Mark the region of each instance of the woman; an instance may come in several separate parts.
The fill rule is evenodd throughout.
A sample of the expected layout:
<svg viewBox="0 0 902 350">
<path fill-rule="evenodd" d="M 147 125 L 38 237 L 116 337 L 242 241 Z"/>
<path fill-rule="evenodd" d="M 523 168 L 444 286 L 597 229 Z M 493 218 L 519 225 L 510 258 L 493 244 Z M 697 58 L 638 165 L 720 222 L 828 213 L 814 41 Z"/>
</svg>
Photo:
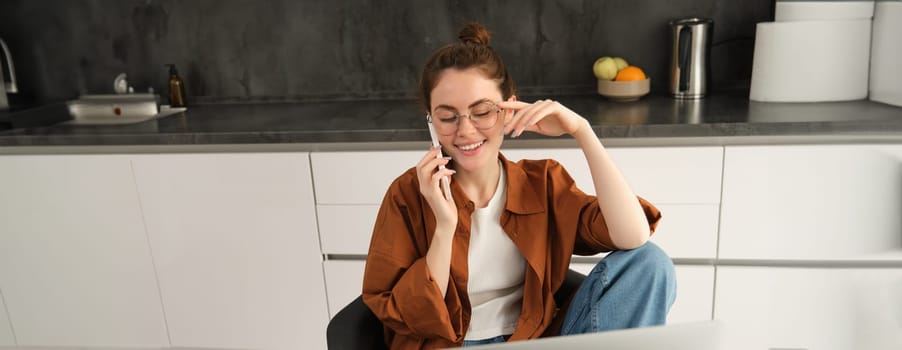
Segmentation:
<svg viewBox="0 0 902 350">
<path fill-rule="evenodd" d="M 657 246 L 646 242 L 660 218 L 659 210 L 633 193 L 586 120 L 555 101 L 519 102 L 514 95 L 514 84 L 502 61 L 489 45 L 489 33 L 478 24 L 469 24 L 459 33 L 460 42 L 438 49 L 426 64 L 420 83 L 421 98 L 438 135 L 445 158 L 439 158 L 439 148 L 430 149 L 417 164 L 394 181 L 386 193 L 375 224 L 364 277 L 363 299 L 385 327 L 385 342 L 393 349 L 421 349 L 471 345 L 662 324 L 675 297 L 674 271 L 670 260 Z M 552 160 L 507 161 L 499 151 L 505 134 L 515 138 L 527 131 L 552 136 L 568 134 L 575 138 L 586 156 L 598 198 L 582 193 L 561 165 Z M 566 305 L 556 305 L 553 297 L 566 275 L 572 254 L 590 255 L 613 250 L 596 266 Z M 444 196 L 440 182 L 443 177 L 451 178 L 451 197 Z"/>
</svg>

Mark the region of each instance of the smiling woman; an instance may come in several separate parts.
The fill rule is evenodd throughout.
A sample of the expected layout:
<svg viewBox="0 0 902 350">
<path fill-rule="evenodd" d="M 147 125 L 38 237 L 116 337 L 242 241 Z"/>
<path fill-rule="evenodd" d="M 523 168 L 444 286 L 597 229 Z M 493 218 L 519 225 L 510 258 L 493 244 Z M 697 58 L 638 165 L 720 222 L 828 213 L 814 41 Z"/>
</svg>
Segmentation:
<svg viewBox="0 0 902 350">
<path fill-rule="evenodd" d="M 646 242 L 661 216 L 656 208 L 633 193 L 586 120 L 553 99 L 524 103 L 516 99 L 513 81 L 498 54 L 490 47 L 488 31 L 476 23 L 463 27 L 457 42 L 438 49 L 425 65 L 420 85 L 421 99 L 441 145 L 427 150 L 418 163 L 391 183 L 377 216 L 365 269 L 362 298 L 384 326 L 386 344 L 393 349 L 421 349 L 471 345 L 662 324 L 675 297 L 674 268 L 668 256 L 654 244 Z M 553 137 L 568 134 L 577 140 L 587 160 L 598 197 L 584 194 L 560 164 L 553 160 L 508 161 L 499 151 L 506 135 L 517 137 L 526 131 Z M 613 251 L 595 267 L 571 298 L 558 303 L 554 298 L 568 273 L 572 254 L 590 255 Z M 439 179 L 451 177 L 451 196 L 444 195 Z"/>
</svg>

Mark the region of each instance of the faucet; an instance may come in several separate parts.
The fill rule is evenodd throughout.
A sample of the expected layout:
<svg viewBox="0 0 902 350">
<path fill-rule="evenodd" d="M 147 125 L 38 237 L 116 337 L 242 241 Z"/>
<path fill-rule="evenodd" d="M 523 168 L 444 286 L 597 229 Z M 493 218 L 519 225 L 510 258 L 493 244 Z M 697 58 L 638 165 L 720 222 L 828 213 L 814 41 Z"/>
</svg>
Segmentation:
<svg viewBox="0 0 902 350">
<path fill-rule="evenodd" d="M 9 109 L 9 103 L 7 94 L 16 93 L 18 92 L 13 61 L 9 50 L 5 42 L 0 38 L 0 47 L 4 56 L 0 60 L 0 110 L 5 110 Z M 4 69 L 2 62 L 6 61 L 10 80 L 8 83 L 3 75 Z"/>
</svg>

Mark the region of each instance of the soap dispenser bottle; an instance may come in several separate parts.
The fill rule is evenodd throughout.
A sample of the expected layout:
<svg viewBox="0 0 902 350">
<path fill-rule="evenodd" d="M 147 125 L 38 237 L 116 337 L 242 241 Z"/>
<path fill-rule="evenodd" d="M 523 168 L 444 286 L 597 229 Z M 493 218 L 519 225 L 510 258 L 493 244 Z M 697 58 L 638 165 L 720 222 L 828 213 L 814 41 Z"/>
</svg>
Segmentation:
<svg viewBox="0 0 902 350">
<path fill-rule="evenodd" d="M 185 85 L 178 72 L 174 64 L 166 64 L 169 68 L 169 78 L 168 82 L 169 92 L 170 107 L 186 107 L 187 103 L 186 102 Z"/>
</svg>

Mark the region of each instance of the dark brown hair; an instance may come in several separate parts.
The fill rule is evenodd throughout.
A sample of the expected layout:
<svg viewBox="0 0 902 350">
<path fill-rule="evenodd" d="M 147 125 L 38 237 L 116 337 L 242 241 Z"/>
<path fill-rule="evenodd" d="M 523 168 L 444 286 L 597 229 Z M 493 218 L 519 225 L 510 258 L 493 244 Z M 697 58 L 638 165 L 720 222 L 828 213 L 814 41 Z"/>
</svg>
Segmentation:
<svg viewBox="0 0 902 350">
<path fill-rule="evenodd" d="M 486 28 L 477 23 L 468 23 L 458 34 L 459 41 L 445 46 L 435 51 L 425 65 L 419 84 L 420 94 L 420 99 L 426 112 L 431 110 L 431 92 L 437 84 L 438 77 L 444 70 L 449 68 L 460 69 L 477 68 L 488 78 L 496 81 L 505 101 L 515 94 L 515 83 L 508 73 L 506 68 L 500 56 L 489 46 L 490 35 Z"/>
</svg>

